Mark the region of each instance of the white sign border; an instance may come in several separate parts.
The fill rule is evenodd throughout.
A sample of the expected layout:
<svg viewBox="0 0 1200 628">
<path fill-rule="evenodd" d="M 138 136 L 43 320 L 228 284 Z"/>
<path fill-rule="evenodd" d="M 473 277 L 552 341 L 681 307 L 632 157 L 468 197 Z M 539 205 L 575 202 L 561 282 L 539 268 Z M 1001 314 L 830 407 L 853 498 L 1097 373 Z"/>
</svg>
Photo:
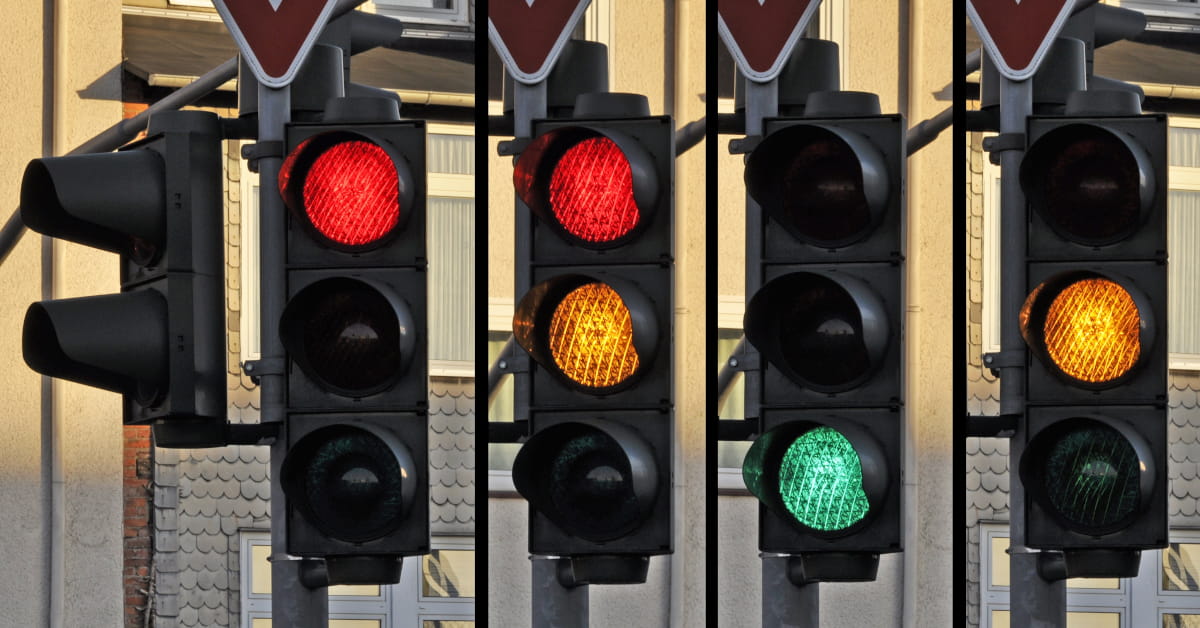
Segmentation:
<svg viewBox="0 0 1200 628">
<path fill-rule="evenodd" d="M 542 82 L 549 74 L 569 37 L 569 33 L 574 30 L 592 0 L 581 0 L 573 13 L 568 19 L 554 44 L 548 53 L 541 67 L 531 73 L 526 73 L 520 70 L 496 29 L 489 14 L 488 21 L 488 34 L 489 40 L 504 64 L 510 75 L 519 82 L 532 85 Z"/>
<path fill-rule="evenodd" d="M 729 30 L 718 8 L 718 31 L 727 48 L 735 60 L 743 76 L 748 79 L 757 82 L 768 82 L 776 78 L 782 70 L 784 64 L 802 33 L 807 27 L 822 0 L 812 0 L 800 18 L 773 64 L 765 72 L 755 72 L 750 66 Z"/>
<path fill-rule="evenodd" d="M 259 82 L 269 87 L 278 89 L 289 85 L 294 80 L 300 66 L 307 57 L 318 36 L 327 24 L 337 0 L 325 0 L 325 4 L 285 73 L 280 77 L 274 77 L 267 74 L 258 59 L 226 5 L 227 0 L 213 0 L 214 5 L 238 46 L 239 50 Z M 236 2 L 246 0 L 231 0 Z"/>
<path fill-rule="evenodd" d="M 1004 60 L 991 36 L 983 24 L 974 7 L 974 0 L 968 0 L 967 5 L 968 16 L 989 55 L 1000 74 L 1013 81 L 1023 81 L 1033 76 L 1043 60 L 1050 46 L 1062 29 L 1076 4 L 1076 0 L 1064 0 L 1063 6 L 1035 52 L 1028 66 L 1020 70 L 1011 68 Z"/>
</svg>

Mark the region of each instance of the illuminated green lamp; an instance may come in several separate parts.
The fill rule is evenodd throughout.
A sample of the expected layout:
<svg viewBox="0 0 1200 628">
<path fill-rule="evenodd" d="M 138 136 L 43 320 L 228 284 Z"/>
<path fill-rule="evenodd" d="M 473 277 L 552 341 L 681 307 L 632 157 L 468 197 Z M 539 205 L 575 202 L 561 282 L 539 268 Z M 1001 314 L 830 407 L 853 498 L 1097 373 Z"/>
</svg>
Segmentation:
<svg viewBox="0 0 1200 628">
<path fill-rule="evenodd" d="M 887 484 L 886 467 L 877 444 L 864 433 L 849 426 L 841 426 L 845 432 L 830 426 L 806 421 L 782 424 L 767 432 L 752 445 L 743 464 L 743 476 L 748 489 L 769 508 L 801 530 L 823 537 L 844 535 L 858 529 L 872 514 L 873 506 L 881 502 Z"/>
</svg>

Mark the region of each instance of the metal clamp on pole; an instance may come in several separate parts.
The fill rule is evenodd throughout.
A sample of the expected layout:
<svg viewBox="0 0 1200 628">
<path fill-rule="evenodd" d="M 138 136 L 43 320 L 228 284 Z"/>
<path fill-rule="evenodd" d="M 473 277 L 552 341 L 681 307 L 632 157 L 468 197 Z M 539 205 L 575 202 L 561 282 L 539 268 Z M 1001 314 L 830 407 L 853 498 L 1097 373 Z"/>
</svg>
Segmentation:
<svg viewBox="0 0 1200 628">
<path fill-rule="evenodd" d="M 729 145 L 729 152 L 732 154 L 750 154 L 762 142 L 763 138 L 761 135 L 754 135 L 730 140 Z"/>
<path fill-rule="evenodd" d="M 1000 376 L 1001 369 L 1019 367 L 1023 367 L 1025 363 L 1026 355 L 1025 351 L 1012 351 L 1011 350 L 983 354 L 983 363 L 991 372 L 995 376 Z"/>
<path fill-rule="evenodd" d="M 1027 139 L 1025 133 L 1001 133 L 1001 134 L 983 139 L 982 149 L 990 153 L 989 158 L 993 165 L 1000 165 L 1000 153 L 1007 151 L 1025 151 Z"/>
<path fill-rule="evenodd" d="M 510 140 L 499 142 L 497 148 L 497 154 L 501 156 L 513 156 L 521 154 L 524 150 L 531 143 L 531 138 L 522 137 Z"/>
<path fill-rule="evenodd" d="M 259 173 L 258 162 L 264 158 L 269 158 L 282 159 L 284 156 L 284 143 L 281 139 L 276 141 L 262 141 L 251 144 L 243 145 L 241 152 L 242 158 L 248 160 L 248 167 L 251 172 Z"/>
<path fill-rule="evenodd" d="M 243 363 L 243 371 L 248 374 L 256 385 L 260 383 L 260 378 L 265 375 L 284 375 L 286 371 L 286 358 L 262 358 L 257 360 L 250 360 Z"/>
</svg>

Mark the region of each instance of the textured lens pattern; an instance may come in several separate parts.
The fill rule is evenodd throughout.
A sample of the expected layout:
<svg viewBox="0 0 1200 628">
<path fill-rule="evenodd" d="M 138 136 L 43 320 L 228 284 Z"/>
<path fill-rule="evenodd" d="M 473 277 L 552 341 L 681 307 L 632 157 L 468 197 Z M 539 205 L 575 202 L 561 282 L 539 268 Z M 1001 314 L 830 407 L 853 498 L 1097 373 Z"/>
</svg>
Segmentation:
<svg viewBox="0 0 1200 628">
<path fill-rule="evenodd" d="M 547 491 L 562 521 L 573 535 L 594 540 L 602 540 L 619 536 L 634 525 L 638 518 L 637 501 L 631 483 L 629 461 L 618 445 L 610 438 L 598 432 L 589 432 L 567 440 L 549 462 Z"/>
<path fill-rule="evenodd" d="M 829 243 L 844 241 L 865 231 L 870 226 L 870 210 L 863 187 L 861 166 L 858 158 L 844 142 L 832 137 L 811 142 L 802 146 L 784 172 L 782 207 L 785 219 L 790 220 L 798 231 L 814 242 Z"/>
<path fill-rule="evenodd" d="M 303 467 L 302 494 L 322 531 L 341 540 L 360 542 L 380 537 L 394 529 L 405 514 L 402 496 L 402 482 L 409 481 L 393 453 L 383 441 L 366 431 L 352 428 L 344 428 L 327 437 L 313 448 L 309 463 Z"/>
<path fill-rule="evenodd" d="M 1109 133 L 1093 127 L 1075 127 L 1066 131 L 1071 137 L 1047 163 L 1043 179 L 1046 191 L 1046 205 L 1040 208 L 1063 234 L 1082 243 L 1105 242 L 1134 231 L 1139 221 L 1141 182 L 1137 161 L 1123 143 Z"/>
<path fill-rule="evenodd" d="M 1086 530 L 1100 529 L 1116 525 L 1133 514 L 1139 501 L 1139 460 L 1130 443 L 1116 430 L 1098 423 L 1090 423 L 1066 432 L 1049 448 L 1042 476 L 1047 497 L 1051 506 L 1066 520 Z"/>
<path fill-rule="evenodd" d="M 593 137 L 578 143 L 567 150 L 555 166 L 550 179 L 549 192 L 550 204 L 555 217 L 566 231 L 585 242 L 606 243 L 625 236 L 638 224 L 640 213 L 634 198 L 630 164 L 622 151 L 612 140 L 604 137 Z"/>
<path fill-rule="evenodd" d="M 358 282 L 348 282 L 314 296 L 309 309 L 309 318 L 303 322 L 303 349 L 308 363 L 319 378 L 343 390 L 358 392 L 376 389 L 398 375 L 401 367 L 399 324 L 394 308 L 378 291 Z"/>
<path fill-rule="evenodd" d="M 830 427 L 818 427 L 801 435 L 788 447 L 781 460 L 779 475 L 779 491 L 784 505 L 800 523 L 810 528 L 827 532 L 843 530 L 861 521 L 870 509 L 863 485 L 862 468 L 859 456 L 848 439 Z"/>
<path fill-rule="evenodd" d="M 813 280 L 798 284 L 798 289 L 784 300 L 780 316 L 779 339 L 785 360 L 803 380 L 812 384 L 835 388 L 848 387 L 859 381 L 872 367 L 863 334 L 862 314 L 853 298 L 835 282 L 814 275 Z"/>
<path fill-rule="evenodd" d="M 1118 284 L 1109 280 L 1096 278 L 1081 280 L 1070 285 L 1056 296 L 1048 309 L 1044 326 L 1046 349 L 1054 363 L 1066 374 L 1081 381 L 1092 383 L 1109 382 L 1125 374 L 1137 363 L 1141 350 L 1139 313 L 1132 297 Z"/>
<path fill-rule="evenodd" d="M 361 245 L 371 243 L 385 236 L 398 224 L 401 210 L 399 199 L 399 176 L 391 158 L 379 145 L 364 141 L 348 141 L 334 145 L 322 153 L 310 167 L 304 181 L 303 195 L 306 213 L 313 226 L 328 239 L 347 245 Z"/>
<path fill-rule="evenodd" d="M 552 315 L 549 332 L 551 354 L 556 365 L 570 379 L 584 386 L 595 388 L 606 388 L 623 382 L 638 370 L 639 357 L 633 343 L 633 331 L 629 310 L 615 290 L 604 283 L 589 283 L 573 290 L 559 303 Z"/>
</svg>

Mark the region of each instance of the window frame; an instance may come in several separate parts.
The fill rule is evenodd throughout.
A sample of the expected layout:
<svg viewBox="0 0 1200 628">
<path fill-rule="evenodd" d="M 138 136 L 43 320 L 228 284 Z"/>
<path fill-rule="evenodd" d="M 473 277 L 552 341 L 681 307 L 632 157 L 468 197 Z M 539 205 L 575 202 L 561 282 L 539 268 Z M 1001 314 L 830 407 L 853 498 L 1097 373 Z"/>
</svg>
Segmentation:
<svg viewBox="0 0 1200 628">
<path fill-rule="evenodd" d="M 401 19 L 407 23 L 463 27 L 470 25 L 470 0 L 450 0 L 452 8 L 432 8 L 403 6 L 398 4 L 390 4 L 398 0 L 372 0 L 371 4 L 376 14 Z"/>
<path fill-rule="evenodd" d="M 469 199 L 477 202 L 475 195 L 475 184 L 476 174 L 455 174 L 427 172 L 426 197 Z M 475 365 L 473 360 L 454 361 L 450 360 L 437 360 L 430 358 L 428 366 L 430 377 L 452 377 L 475 378 Z M 426 127 L 427 137 L 437 135 L 475 136 L 474 124 L 457 124 L 434 122 L 429 122 Z"/>
<path fill-rule="evenodd" d="M 394 585 L 380 585 L 380 595 L 376 597 L 364 596 L 329 596 L 329 619 L 379 620 L 381 628 L 421 628 L 424 620 L 469 621 L 475 623 L 475 598 L 435 598 L 422 596 L 421 588 L 424 572 L 423 555 L 406 559 L 400 582 Z M 253 571 L 251 546 L 270 546 L 270 531 L 259 528 L 241 528 L 239 532 L 239 546 L 240 620 L 242 626 L 251 626 L 254 619 L 269 619 L 271 615 L 271 594 L 253 593 L 251 586 Z M 431 536 L 430 548 L 440 550 L 477 551 L 473 537 L 457 536 Z"/>
<path fill-rule="evenodd" d="M 1164 591 L 1163 586 L 1163 550 L 1143 551 L 1138 577 L 1120 579 L 1120 589 L 1093 589 L 1068 587 L 1067 611 L 1072 612 L 1120 612 L 1122 628 L 1134 626 L 1162 626 L 1163 616 L 1170 614 L 1200 614 L 1200 591 Z M 991 545 L 993 538 L 1010 536 L 1009 522 L 981 521 L 978 526 L 979 534 L 979 628 L 991 628 L 991 610 L 1010 610 L 1009 600 L 1010 586 L 993 585 L 991 575 L 992 556 Z M 1200 545 L 1200 529 L 1171 528 L 1169 532 L 1170 543 L 1193 544 Z"/>
</svg>

